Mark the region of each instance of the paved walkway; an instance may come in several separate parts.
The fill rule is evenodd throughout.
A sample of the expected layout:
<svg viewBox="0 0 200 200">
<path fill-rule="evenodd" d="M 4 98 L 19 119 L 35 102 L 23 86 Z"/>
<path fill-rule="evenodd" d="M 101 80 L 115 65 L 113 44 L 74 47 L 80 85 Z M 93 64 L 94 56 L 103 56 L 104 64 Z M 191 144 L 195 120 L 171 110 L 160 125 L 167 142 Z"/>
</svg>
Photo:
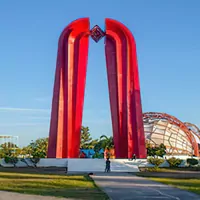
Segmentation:
<svg viewBox="0 0 200 200">
<path fill-rule="evenodd" d="M 105 191 L 109 196 L 112 200 L 141 200 L 148 199 L 157 200 L 161 199 L 166 200 L 200 200 L 200 196 L 183 190 L 159 183 L 149 180 L 145 178 L 139 177 L 125 173 L 113 173 L 107 174 L 103 173 L 99 173 L 92 176 L 91 176 L 97 185 Z"/>
<path fill-rule="evenodd" d="M 46 196 L 31 195 L 23 194 L 13 193 L 15 192 L 10 192 L 0 191 L 0 200 L 73 200 L 68 198 L 67 199 L 65 198 L 52 197 Z"/>
</svg>

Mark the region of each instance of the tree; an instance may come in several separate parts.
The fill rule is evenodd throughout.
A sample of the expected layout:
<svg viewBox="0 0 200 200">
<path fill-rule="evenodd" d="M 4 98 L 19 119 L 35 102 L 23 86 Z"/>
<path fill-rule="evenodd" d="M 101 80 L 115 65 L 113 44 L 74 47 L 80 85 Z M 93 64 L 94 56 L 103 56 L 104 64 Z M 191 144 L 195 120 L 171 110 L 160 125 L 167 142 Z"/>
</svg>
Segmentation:
<svg viewBox="0 0 200 200">
<path fill-rule="evenodd" d="M 1 158 L 5 158 L 5 156 L 11 156 L 12 154 L 12 150 L 5 145 L 1 145 L 0 149 L 1 147 L 0 152 L 0 156 Z"/>
<path fill-rule="evenodd" d="M 162 142 L 156 149 L 156 153 L 155 151 L 156 156 L 163 157 L 165 154 L 166 156 L 166 147 Z"/>
<path fill-rule="evenodd" d="M 102 135 L 100 138 L 100 141 L 102 141 L 102 147 L 105 151 L 105 149 L 110 149 L 114 148 L 114 141 L 112 136 L 108 137 L 106 135 Z"/>
<path fill-rule="evenodd" d="M 114 147 L 114 141 L 112 136 L 110 137 L 105 136 L 107 135 L 103 135 L 100 137 L 100 141 L 96 144 L 94 148 L 95 152 L 99 152 L 102 148 L 103 150 L 107 149 L 110 150 L 108 149 L 113 149 Z"/>
<path fill-rule="evenodd" d="M 6 142 L 6 143 L 0 145 L 0 158 L 3 158 L 13 156 L 17 156 L 19 155 L 21 151 L 16 144 L 10 142 Z"/>
<path fill-rule="evenodd" d="M 148 143 L 146 144 L 147 154 L 149 156 L 153 156 L 154 157 L 155 156 L 155 152 L 153 147 Z"/>
<path fill-rule="evenodd" d="M 6 163 L 10 163 L 14 165 L 15 168 L 18 161 L 18 158 L 13 155 L 10 156 L 5 156 L 4 160 L 5 160 Z"/>
<path fill-rule="evenodd" d="M 10 163 L 14 165 L 15 168 L 18 161 L 18 158 L 17 157 L 20 153 L 21 151 L 16 144 L 10 142 L 6 142 L 6 143 L 0 145 L 0 157 L 3 158 L 5 159 L 3 160 L 7 163 Z"/>
<path fill-rule="evenodd" d="M 26 160 L 27 159 L 29 159 L 34 165 L 34 167 L 37 167 L 37 164 L 40 160 L 40 158 L 46 158 L 47 154 L 48 142 L 48 138 L 40 138 L 35 141 L 32 141 L 28 146 L 23 148 L 22 150 L 22 154 L 26 156 L 28 156 L 28 158 L 22 158 L 21 161 L 27 164 L 28 167 L 29 165 Z"/>
<path fill-rule="evenodd" d="M 23 155 L 27 155 L 33 158 L 45 158 L 47 155 L 48 139 L 49 138 L 40 138 L 35 141 L 33 141 L 26 147 L 25 147 L 22 149 Z"/>
<path fill-rule="evenodd" d="M 80 148 L 83 149 L 93 149 L 96 144 L 97 144 L 98 140 L 93 140 L 91 136 L 89 131 L 89 127 L 86 127 L 82 126 L 81 129 L 81 135 Z"/>
<path fill-rule="evenodd" d="M 18 148 L 17 145 L 11 142 L 7 142 L 5 143 L 0 145 L 0 148 L 6 148 L 13 149 Z"/>
</svg>

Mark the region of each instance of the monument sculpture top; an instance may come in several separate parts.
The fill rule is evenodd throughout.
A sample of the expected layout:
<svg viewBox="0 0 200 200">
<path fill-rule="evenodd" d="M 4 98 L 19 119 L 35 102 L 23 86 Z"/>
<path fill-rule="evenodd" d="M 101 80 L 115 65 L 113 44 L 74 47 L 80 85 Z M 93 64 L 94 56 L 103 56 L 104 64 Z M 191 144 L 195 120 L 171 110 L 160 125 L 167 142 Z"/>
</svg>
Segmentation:
<svg viewBox="0 0 200 200">
<path fill-rule="evenodd" d="M 90 30 L 90 34 L 92 38 L 96 43 L 100 40 L 106 35 L 104 31 L 97 25 L 96 25 Z"/>
</svg>

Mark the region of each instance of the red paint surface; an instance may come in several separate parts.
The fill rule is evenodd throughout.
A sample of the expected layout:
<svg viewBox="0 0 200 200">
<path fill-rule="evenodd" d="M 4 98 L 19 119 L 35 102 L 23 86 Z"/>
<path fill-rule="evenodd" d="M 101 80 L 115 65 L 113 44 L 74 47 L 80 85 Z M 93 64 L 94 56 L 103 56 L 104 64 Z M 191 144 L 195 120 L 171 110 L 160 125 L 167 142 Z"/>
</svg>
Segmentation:
<svg viewBox="0 0 200 200">
<path fill-rule="evenodd" d="M 106 19 L 106 32 L 105 47 L 106 53 L 107 69 L 109 89 L 111 109 L 113 132 L 114 139 L 116 152 L 116 158 L 131 158 L 134 152 L 138 158 L 146 158 L 145 138 L 144 133 L 142 110 L 140 92 L 139 77 L 137 61 L 136 48 L 135 41 L 131 32 L 124 25 L 119 22 L 115 20 L 110 19 Z"/>
<path fill-rule="evenodd" d="M 88 54 L 89 22 L 89 18 L 84 18 L 75 21 L 65 28 L 59 39 L 57 62 L 55 79 L 52 106 L 49 140 L 48 153 L 48 158 L 78 158 L 80 145 L 80 133 L 82 121 L 83 108 L 87 61 Z M 130 31 L 122 24 L 114 20 L 106 19 L 106 34 L 105 45 L 107 68 L 110 102 L 116 158 L 131 158 L 134 152 L 138 158 L 145 158 L 146 154 L 142 112 L 140 94 L 139 78 L 135 43 L 134 39 Z"/>
<path fill-rule="evenodd" d="M 82 18 L 84 19 L 79 19 L 73 22 L 65 28 L 60 37 L 58 47 L 58 51 L 56 71 L 53 96 L 51 119 L 49 139 L 48 154 L 48 158 L 76 158 L 79 156 L 80 136 L 81 125 L 82 121 L 83 107 L 86 72 L 88 51 L 89 33 L 89 27 L 90 27 L 88 18 Z"/>
</svg>

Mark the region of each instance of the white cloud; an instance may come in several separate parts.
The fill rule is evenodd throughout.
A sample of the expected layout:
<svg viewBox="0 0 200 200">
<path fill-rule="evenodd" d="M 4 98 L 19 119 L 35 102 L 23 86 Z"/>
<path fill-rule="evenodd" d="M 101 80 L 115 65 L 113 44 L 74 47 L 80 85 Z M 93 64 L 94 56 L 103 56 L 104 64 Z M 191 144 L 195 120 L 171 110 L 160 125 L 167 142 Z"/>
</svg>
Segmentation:
<svg viewBox="0 0 200 200">
<path fill-rule="evenodd" d="M 16 126 L 34 126 L 45 125 L 49 125 L 49 123 L 6 123 L 4 124 L 0 124 L 0 127 L 10 127 L 13 126 L 11 127 Z"/>
<path fill-rule="evenodd" d="M 49 114 L 50 110 L 48 109 L 41 109 L 27 108 L 21 108 L 7 107 L 0 107 L 0 111 L 4 111 L 19 112 L 48 112 Z"/>
<path fill-rule="evenodd" d="M 109 124 L 112 122 L 110 120 L 98 119 L 94 120 L 96 119 L 92 120 L 88 119 L 90 120 L 84 120 L 83 118 L 83 123 L 82 124 L 88 123 L 95 124 Z"/>
<path fill-rule="evenodd" d="M 51 98 L 49 97 L 37 97 L 39 98 L 35 98 L 35 101 L 41 102 L 45 102 L 51 100 Z"/>
<path fill-rule="evenodd" d="M 31 116 L 26 118 L 30 119 L 34 119 L 45 120 L 49 120 L 50 118 L 50 116 Z"/>
</svg>

